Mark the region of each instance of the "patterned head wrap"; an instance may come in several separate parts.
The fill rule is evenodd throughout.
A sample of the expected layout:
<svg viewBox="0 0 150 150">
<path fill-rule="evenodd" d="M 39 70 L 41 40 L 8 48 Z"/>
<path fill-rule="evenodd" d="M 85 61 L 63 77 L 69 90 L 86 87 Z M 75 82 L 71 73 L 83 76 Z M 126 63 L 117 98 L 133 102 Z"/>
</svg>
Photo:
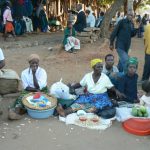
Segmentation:
<svg viewBox="0 0 150 150">
<path fill-rule="evenodd" d="M 127 62 L 127 67 L 131 64 L 136 65 L 137 68 L 138 66 L 138 59 L 135 57 L 130 57 Z"/>
<path fill-rule="evenodd" d="M 35 54 L 31 54 L 28 58 L 28 62 L 32 61 L 34 59 L 40 60 L 40 59 L 39 55 Z"/>
<path fill-rule="evenodd" d="M 91 60 L 91 68 L 92 68 L 98 63 L 102 63 L 104 61 L 101 59 L 95 59 Z"/>
</svg>

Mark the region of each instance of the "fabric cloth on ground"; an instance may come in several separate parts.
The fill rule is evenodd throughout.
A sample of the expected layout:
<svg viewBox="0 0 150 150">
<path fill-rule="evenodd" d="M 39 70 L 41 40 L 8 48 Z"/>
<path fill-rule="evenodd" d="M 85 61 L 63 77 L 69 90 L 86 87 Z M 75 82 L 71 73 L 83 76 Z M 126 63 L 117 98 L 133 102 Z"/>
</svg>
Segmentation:
<svg viewBox="0 0 150 150">
<path fill-rule="evenodd" d="M 88 128 L 89 129 L 104 130 L 111 126 L 112 124 L 112 120 L 115 120 L 115 118 L 109 119 L 104 119 L 97 116 L 91 113 L 88 113 L 84 116 L 87 117 L 87 121 L 83 122 L 82 123 L 79 119 L 79 115 L 78 117 L 77 113 L 73 113 L 68 115 L 67 114 L 66 118 L 60 117 L 59 115 L 59 120 L 65 122 L 68 126 L 69 124 L 76 125 L 82 127 Z M 91 119 L 94 115 L 95 116 L 99 118 L 99 122 L 93 123 L 95 122 L 91 121 Z"/>
<path fill-rule="evenodd" d="M 30 86 L 31 87 L 35 88 L 34 85 L 33 81 L 33 77 L 32 70 L 29 68 L 28 68 L 24 70 L 21 75 L 21 79 L 23 84 L 23 88 L 26 89 L 26 87 Z M 38 68 L 36 71 L 35 75 L 39 85 L 40 89 L 40 90 L 45 87 L 47 86 L 47 76 L 46 72 L 43 68 L 39 67 Z"/>
<path fill-rule="evenodd" d="M 72 36 L 71 36 L 67 38 L 67 44 L 65 46 L 65 50 L 68 51 L 71 49 L 74 49 L 79 50 L 80 48 L 80 40 Z"/>
<path fill-rule="evenodd" d="M 2 49 L 0 47 L 0 61 L 4 60 L 5 59 Z"/>
<path fill-rule="evenodd" d="M 107 93 L 102 93 L 104 94 L 88 94 L 79 96 L 79 98 L 78 99 L 74 101 L 74 103 L 70 106 L 74 111 L 82 109 L 87 112 L 92 108 L 95 107 L 97 109 L 101 109 L 107 106 L 110 106 L 111 108 L 112 104 L 109 98 Z"/>
<path fill-rule="evenodd" d="M 123 122 L 131 118 L 138 118 L 140 117 L 135 117 L 131 115 L 132 108 L 122 107 L 120 108 L 116 108 L 116 117 L 117 121 L 122 122 Z M 148 106 L 147 108 L 149 116 L 148 118 L 150 119 L 150 109 Z M 145 118 L 143 117 L 142 117 L 143 119 Z"/>
</svg>

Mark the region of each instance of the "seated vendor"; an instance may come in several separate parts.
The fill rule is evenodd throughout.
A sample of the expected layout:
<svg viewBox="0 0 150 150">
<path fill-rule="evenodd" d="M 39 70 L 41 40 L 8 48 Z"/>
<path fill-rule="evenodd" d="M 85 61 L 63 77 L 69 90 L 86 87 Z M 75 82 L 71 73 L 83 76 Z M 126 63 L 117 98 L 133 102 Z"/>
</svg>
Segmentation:
<svg viewBox="0 0 150 150">
<path fill-rule="evenodd" d="M 118 100 L 125 101 L 131 103 L 135 103 L 139 101 L 138 99 L 137 92 L 137 84 L 138 76 L 136 72 L 138 66 L 138 62 L 137 58 L 133 57 L 129 58 L 129 59 L 127 63 L 127 70 L 125 74 L 120 78 L 118 88 L 119 91 L 124 94 L 124 98 L 122 100 L 122 98 Z"/>
<path fill-rule="evenodd" d="M 109 97 L 108 98 L 107 89 L 111 89 L 116 92 L 116 95 L 120 97 L 122 97 L 122 95 L 119 91 L 115 89 L 114 85 L 113 85 L 108 77 L 103 73 L 102 72 L 103 67 L 102 60 L 100 59 L 93 59 L 91 62 L 91 66 L 93 70 L 92 72 L 86 74 L 80 82 L 72 86 L 72 88 L 77 89 L 75 88 L 86 87 L 87 89 L 87 93 L 84 95 L 78 96 L 80 97 L 76 100 L 74 102 L 69 108 L 65 109 L 64 110 L 60 104 L 59 104 L 57 108 L 57 111 L 60 116 L 65 116 L 71 113 L 75 112 L 79 110 L 83 110 L 87 112 L 93 112 L 93 113 L 99 110 L 99 109 L 103 109 L 105 107 L 110 106 L 111 108 L 112 104 Z"/>
<path fill-rule="evenodd" d="M 0 69 L 2 69 L 5 65 L 5 60 L 3 52 L 1 48 L 0 49 Z M 0 116 L 2 114 L 1 107 L 0 109 Z"/>
<path fill-rule="evenodd" d="M 67 52 L 73 52 L 75 50 L 79 50 L 80 48 L 80 40 L 76 38 L 75 39 L 76 34 L 75 30 L 72 25 L 72 22 L 70 21 L 68 21 L 67 26 L 64 31 L 64 36 L 63 43 L 64 47 Z"/>
<path fill-rule="evenodd" d="M 9 119 L 14 120 L 21 119 L 22 116 L 19 114 L 23 114 L 25 111 L 25 109 L 22 103 L 22 97 L 31 92 L 36 92 L 40 91 L 48 93 L 47 92 L 47 76 L 46 72 L 43 68 L 39 67 L 39 61 L 40 59 L 38 55 L 36 54 L 31 54 L 28 59 L 29 64 L 29 68 L 26 69 L 22 72 L 21 77 L 22 82 L 24 91 L 21 93 L 20 97 L 18 97 L 15 103 L 13 108 L 9 110 L 9 116 L 8 114 Z"/>
<path fill-rule="evenodd" d="M 114 56 L 111 54 L 109 54 L 105 56 L 105 65 L 104 63 L 102 73 L 106 74 L 114 85 L 116 88 L 118 83 L 117 79 L 119 71 L 118 69 L 114 64 Z"/>
</svg>

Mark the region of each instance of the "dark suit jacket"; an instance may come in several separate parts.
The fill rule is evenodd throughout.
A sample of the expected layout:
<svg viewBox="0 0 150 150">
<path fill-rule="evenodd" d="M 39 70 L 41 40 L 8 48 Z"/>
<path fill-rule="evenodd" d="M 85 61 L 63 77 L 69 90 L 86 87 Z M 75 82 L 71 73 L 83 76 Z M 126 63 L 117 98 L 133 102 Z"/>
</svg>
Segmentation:
<svg viewBox="0 0 150 150">
<path fill-rule="evenodd" d="M 85 27 L 86 29 L 86 16 L 84 12 L 82 10 L 79 14 L 78 12 L 76 23 L 75 21 L 74 27 L 77 32 L 82 32 Z"/>
</svg>

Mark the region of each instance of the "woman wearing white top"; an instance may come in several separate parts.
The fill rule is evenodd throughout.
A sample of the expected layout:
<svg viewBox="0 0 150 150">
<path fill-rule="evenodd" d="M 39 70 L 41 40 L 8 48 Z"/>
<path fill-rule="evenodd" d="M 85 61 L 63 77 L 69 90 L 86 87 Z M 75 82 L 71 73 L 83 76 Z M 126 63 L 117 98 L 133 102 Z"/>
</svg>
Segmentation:
<svg viewBox="0 0 150 150">
<path fill-rule="evenodd" d="M 65 116 L 69 114 L 77 111 L 82 109 L 83 110 L 87 112 L 92 112 L 92 113 L 102 109 L 108 106 L 112 107 L 112 104 L 109 97 L 108 98 L 107 89 L 110 89 L 114 91 L 115 91 L 117 96 L 121 97 L 123 96 L 120 92 L 116 90 L 110 80 L 105 74 L 101 73 L 103 68 L 102 60 L 100 59 L 93 59 L 91 62 L 91 67 L 93 68 L 93 72 L 86 74 L 80 82 L 71 87 L 72 88 L 74 89 L 82 87 L 86 87 L 87 89 L 87 93 L 83 95 L 79 96 L 79 97 L 70 107 L 65 110 L 63 109 L 61 105 L 60 104 L 57 108 L 57 111 L 60 116 Z"/>
<path fill-rule="evenodd" d="M 22 98 L 27 94 L 30 92 L 36 92 L 41 91 L 46 93 L 48 92 L 47 85 L 47 76 L 46 71 L 42 68 L 39 67 L 39 61 L 40 59 L 38 55 L 36 54 L 31 54 L 28 59 L 29 64 L 29 68 L 26 69 L 22 72 L 21 77 L 22 82 L 24 91 L 21 93 L 20 97 L 18 97 L 12 109 L 9 110 L 9 119 L 14 120 L 16 120 L 21 118 L 23 117 L 19 114 L 24 114 L 26 111 L 22 103 Z"/>
</svg>

